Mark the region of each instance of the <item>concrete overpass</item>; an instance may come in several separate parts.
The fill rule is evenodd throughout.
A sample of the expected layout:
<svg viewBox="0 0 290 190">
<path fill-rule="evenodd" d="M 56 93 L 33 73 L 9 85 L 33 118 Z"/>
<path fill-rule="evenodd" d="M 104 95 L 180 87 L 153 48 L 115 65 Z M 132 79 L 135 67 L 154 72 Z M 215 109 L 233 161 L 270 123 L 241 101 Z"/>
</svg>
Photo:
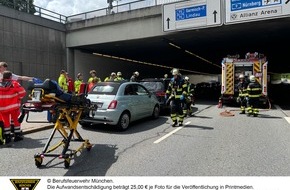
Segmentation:
<svg viewBox="0 0 290 190">
<path fill-rule="evenodd" d="M 131 74 L 134 70 L 142 70 L 143 77 L 155 75 L 161 77 L 165 72 L 169 72 L 169 67 L 176 67 L 181 68 L 183 73 L 197 73 L 220 74 L 220 63 L 223 57 L 230 54 L 240 54 L 242 58 L 247 52 L 257 52 L 264 53 L 267 57 L 269 61 L 269 72 L 274 73 L 281 73 L 290 72 L 290 66 L 288 58 L 290 35 L 290 19 L 289 17 L 227 25 L 198 29 L 192 29 L 181 31 L 167 32 L 163 32 L 162 25 L 162 5 L 130 11 L 114 14 L 66 24 L 67 31 L 66 42 L 66 46 L 70 49 L 68 59 L 70 63 L 74 63 L 75 70 L 82 70 L 83 66 L 88 67 L 94 67 L 94 58 L 87 63 L 80 63 L 78 57 L 89 56 L 91 57 L 93 52 L 98 54 L 94 57 L 103 57 L 101 62 L 105 63 L 122 62 L 122 67 L 116 68 L 126 70 Z M 131 59 L 131 61 L 120 59 L 118 58 L 124 58 Z M 101 69 L 102 65 L 99 64 L 96 66 Z M 142 63 L 135 62 L 140 60 Z"/>
</svg>

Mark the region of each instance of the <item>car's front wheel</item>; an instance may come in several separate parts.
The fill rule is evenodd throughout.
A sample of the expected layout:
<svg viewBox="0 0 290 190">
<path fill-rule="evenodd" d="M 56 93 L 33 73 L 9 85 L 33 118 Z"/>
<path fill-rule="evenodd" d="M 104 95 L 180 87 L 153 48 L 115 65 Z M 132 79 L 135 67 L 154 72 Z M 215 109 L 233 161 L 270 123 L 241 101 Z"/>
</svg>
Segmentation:
<svg viewBox="0 0 290 190">
<path fill-rule="evenodd" d="M 123 112 L 125 113 L 122 113 L 119 119 L 117 126 L 120 130 L 124 131 L 129 127 L 130 121 L 130 116 L 128 112 Z"/>
</svg>

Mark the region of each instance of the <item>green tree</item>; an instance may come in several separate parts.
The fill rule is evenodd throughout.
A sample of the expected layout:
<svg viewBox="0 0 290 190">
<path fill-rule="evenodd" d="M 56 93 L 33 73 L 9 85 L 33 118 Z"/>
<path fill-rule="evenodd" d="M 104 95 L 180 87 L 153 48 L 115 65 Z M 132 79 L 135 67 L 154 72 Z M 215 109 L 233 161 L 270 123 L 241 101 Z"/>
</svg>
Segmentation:
<svg viewBox="0 0 290 190">
<path fill-rule="evenodd" d="M 33 3 L 34 3 L 34 0 L 0 0 L 0 5 L 1 5 L 18 10 L 18 11 L 30 13 L 30 14 L 34 14 L 36 12 L 35 7 Z"/>
</svg>

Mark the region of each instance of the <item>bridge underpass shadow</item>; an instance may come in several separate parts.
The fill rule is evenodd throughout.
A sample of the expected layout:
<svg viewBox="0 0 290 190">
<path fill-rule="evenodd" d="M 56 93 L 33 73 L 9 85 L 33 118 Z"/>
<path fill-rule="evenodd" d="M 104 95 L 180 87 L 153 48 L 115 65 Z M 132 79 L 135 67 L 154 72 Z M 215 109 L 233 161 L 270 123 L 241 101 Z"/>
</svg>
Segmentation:
<svg viewBox="0 0 290 190">
<path fill-rule="evenodd" d="M 62 168 L 68 170 L 64 176 L 106 176 L 107 170 L 116 162 L 118 158 L 115 154 L 117 149 L 116 145 L 100 144 L 94 144 L 90 151 L 88 151 L 85 149 L 75 155 L 71 159 L 70 166 L 67 168 L 64 167 L 64 159 L 58 159 L 58 157 L 50 158 L 52 157 L 45 157 L 43 161 L 43 165 L 38 169 L 43 170 L 53 168 Z"/>
<path fill-rule="evenodd" d="M 268 119 L 284 119 L 281 117 L 273 116 L 265 114 L 261 114 L 259 113 L 257 117 L 259 118 Z M 249 116 L 247 117 L 251 117 L 253 116 Z M 253 118 L 255 118 L 254 116 Z"/>
<path fill-rule="evenodd" d="M 88 130 L 94 132 L 100 132 L 114 134 L 120 134 L 120 135 L 137 133 L 145 131 L 150 130 L 164 124 L 168 121 L 168 118 L 164 116 L 160 116 L 160 117 L 156 119 L 146 118 L 136 121 L 132 122 L 128 128 L 127 130 L 123 131 L 118 130 L 116 127 L 116 126 L 107 125 L 103 124 L 94 125 L 85 127 L 81 127 L 85 130 Z"/>
</svg>

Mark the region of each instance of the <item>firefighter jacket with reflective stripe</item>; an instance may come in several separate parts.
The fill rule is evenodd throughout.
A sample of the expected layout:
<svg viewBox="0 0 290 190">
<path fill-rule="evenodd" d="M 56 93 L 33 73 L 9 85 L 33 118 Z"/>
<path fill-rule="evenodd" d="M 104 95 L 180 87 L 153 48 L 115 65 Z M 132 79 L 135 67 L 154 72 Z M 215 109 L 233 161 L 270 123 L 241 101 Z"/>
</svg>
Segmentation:
<svg viewBox="0 0 290 190">
<path fill-rule="evenodd" d="M 250 82 L 247 88 L 248 97 L 251 98 L 259 98 L 261 96 L 262 92 L 262 90 L 261 85 L 257 82 Z"/>
<path fill-rule="evenodd" d="M 174 78 L 172 78 L 168 86 L 168 88 L 166 92 L 166 94 L 167 94 L 172 97 L 172 95 L 175 99 L 179 99 L 183 96 L 181 95 L 186 96 L 187 94 L 187 85 L 184 81 L 179 75 L 176 79 Z"/>
<path fill-rule="evenodd" d="M 187 83 L 187 91 L 188 95 L 194 95 L 194 85 L 190 83 Z"/>
<path fill-rule="evenodd" d="M 244 97 L 248 95 L 248 89 L 247 91 L 248 83 L 245 81 L 242 82 L 240 81 L 237 86 L 237 88 L 239 91 L 239 97 Z"/>
<path fill-rule="evenodd" d="M 80 88 L 81 84 L 83 81 L 78 79 L 74 82 L 74 86 L 75 92 L 77 95 L 80 91 Z"/>
<path fill-rule="evenodd" d="M 60 87 L 64 92 L 68 92 L 68 85 L 66 76 L 64 74 L 60 74 L 59 78 L 58 79 L 58 83 Z"/>
<path fill-rule="evenodd" d="M 13 81 L 3 82 L 1 83 L 0 88 L 0 100 L 1 98 L 0 105 L 0 113 L 3 112 L 3 113 L 12 111 L 16 109 L 20 109 L 21 104 L 21 100 L 26 94 L 26 92 L 24 88 L 16 81 L 15 81 L 11 80 Z"/>
</svg>

